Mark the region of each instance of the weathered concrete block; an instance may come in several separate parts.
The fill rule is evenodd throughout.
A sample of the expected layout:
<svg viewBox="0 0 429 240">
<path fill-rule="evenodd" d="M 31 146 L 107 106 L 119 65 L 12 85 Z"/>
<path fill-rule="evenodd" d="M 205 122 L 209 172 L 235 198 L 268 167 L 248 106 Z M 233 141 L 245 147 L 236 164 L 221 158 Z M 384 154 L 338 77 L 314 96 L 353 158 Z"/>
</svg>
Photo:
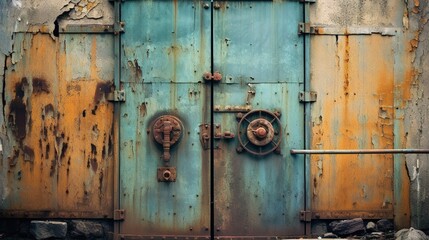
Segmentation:
<svg viewBox="0 0 429 240">
<path fill-rule="evenodd" d="M 396 231 L 395 238 L 397 240 L 429 240 L 429 237 L 422 231 L 412 228 L 408 229 L 402 229 L 397 232 Z"/>
<path fill-rule="evenodd" d="M 73 220 L 71 223 L 71 231 L 70 233 L 72 237 L 76 237 L 95 238 L 100 238 L 104 236 L 104 233 L 103 226 L 99 223 L 89 221 L 85 221 Z"/>
<path fill-rule="evenodd" d="M 327 224 L 324 222 L 317 222 L 311 225 L 311 231 L 312 235 L 314 235 L 321 236 L 327 232 Z"/>
<path fill-rule="evenodd" d="M 30 234 L 37 239 L 58 238 L 65 238 L 67 233 L 67 223 L 63 222 L 51 221 L 31 221 L 30 228 Z"/>
<path fill-rule="evenodd" d="M 341 221 L 333 227 L 333 233 L 342 237 L 347 236 L 349 236 L 355 234 L 361 234 L 365 233 L 365 228 L 363 220 L 360 218 L 356 218 L 354 219 Z"/>
<path fill-rule="evenodd" d="M 377 230 L 383 232 L 393 231 L 394 230 L 394 226 L 392 221 L 386 219 L 382 219 L 378 221 L 377 220 L 376 226 L 377 224 Z"/>
</svg>

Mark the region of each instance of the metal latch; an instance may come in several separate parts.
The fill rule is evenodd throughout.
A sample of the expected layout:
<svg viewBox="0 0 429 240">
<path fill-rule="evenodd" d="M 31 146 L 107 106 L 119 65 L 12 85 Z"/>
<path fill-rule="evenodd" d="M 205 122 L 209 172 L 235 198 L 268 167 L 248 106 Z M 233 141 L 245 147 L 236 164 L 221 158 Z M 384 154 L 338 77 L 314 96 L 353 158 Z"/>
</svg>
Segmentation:
<svg viewBox="0 0 429 240">
<path fill-rule="evenodd" d="M 299 101 L 303 103 L 305 103 L 316 102 L 317 100 L 317 92 L 313 91 L 309 91 L 311 92 L 300 92 L 299 95 Z"/>
<path fill-rule="evenodd" d="M 215 72 L 212 74 L 209 72 L 207 72 L 203 74 L 203 76 L 204 80 L 209 81 L 211 80 L 218 81 L 222 80 L 222 76 L 219 72 Z"/>
<path fill-rule="evenodd" d="M 312 215 L 311 211 L 306 211 L 302 210 L 304 211 L 300 211 L 300 221 L 305 222 L 311 222 L 312 218 Z"/>
<path fill-rule="evenodd" d="M 222 126 L 218 124 L 214 126 L 216 127 L 215 128 L 214 139 L 233 139 L 235 136 L 235 134 L 230 131 L 226 131 L 222 133 L 221 127 Z"/>
<path fill-rule="evenodd" d="M 298 29 L 298 34 L 315 34 L 316 32 L 315 28 L 313 26 L 312 27 L 310 23 L 306 22 L 301 22 L 300 24 L 299 22 Z"/>
<path fill-rule="evenodd" d="M 198 127 L 200 127 L 200 141 L 204 150 L 206 150 L 210 148 L 210 141 L 211 129 L 210 124 L 202 124 Z M 215 130 L 213 138 L 216 140 L 224 139 L 226 140 L 235 138 L 235 134 L 230 131 L 226 131 L 222 132 L 221 126 L 220 124 L 216 124 L 215 126 Z"/>
<path fill-rule="evenodd" d="M 208 124 L 201 124 L 200 127 L 200 141 L 204 150 L 209 149 L 210 145 L 209 146 L 210 140 L 210 125 Z"/>
<path fill-rule="evenodd" d="M 125 219 L 125 210 L 123 209 L 115 209 L 114 212 L 113 216 L 113 220 L 117 221 L 121 221 Z"/>
<path fill-rule="evenodd" d="M 123 90 L 115 90 L 112 92 L 108 93 L 106 97 L 108 101 L 117 102 L 125 102 L 125 91 Z"/>
</svg>

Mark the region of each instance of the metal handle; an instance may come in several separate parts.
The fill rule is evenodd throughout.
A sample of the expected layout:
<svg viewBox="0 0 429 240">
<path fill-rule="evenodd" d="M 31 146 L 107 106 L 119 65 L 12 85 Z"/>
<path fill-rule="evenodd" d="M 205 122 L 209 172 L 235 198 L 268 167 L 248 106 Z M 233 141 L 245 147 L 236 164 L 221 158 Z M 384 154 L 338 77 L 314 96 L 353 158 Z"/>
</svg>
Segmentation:
<svg viewBox="0 0 429 240">
<path fill-rule="evenodd" d="M 300 149 L 291 149 L 290 152 L 292 155 L 299 154 L 427 154 L 429 153 L 429 149 L 356 149 L 324 150 Z"/>
</svg>

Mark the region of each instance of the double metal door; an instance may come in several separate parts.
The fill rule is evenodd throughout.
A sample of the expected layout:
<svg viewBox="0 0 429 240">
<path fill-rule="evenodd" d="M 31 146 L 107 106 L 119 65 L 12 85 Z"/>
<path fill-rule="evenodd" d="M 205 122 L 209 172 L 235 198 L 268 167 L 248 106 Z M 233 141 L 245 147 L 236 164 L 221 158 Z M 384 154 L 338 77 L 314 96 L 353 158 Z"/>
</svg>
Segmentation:
<svg viewBox="0 0 429 240">
<path fill-rule="evenodd" d="M 121 17 L 125 25 L 125 32 L 121 37 L 121 83 L 127 98 L 120 111 L 120 207 L 125 210 L 125 218 L 120 225 L 120 234 L 123 238 L 172 236 L 194 237 L 293 236 L 304 234 L 304 225 L 300 220 L 300 212 L 304 207 L 304 161 L 302 156 L 293 156 L 288 152 L 292 148 L 302 148 L 304 144 L 303 106 L 299 102 L 299 92 L 303 90 L 304 69 L 303 64 L 303 39 L 298 34 L 298 23 L 302 21 L 303 7 L 299 1 L 274 0 L 266 1 L 140 0 L 122 2 Z"/>
</svg>

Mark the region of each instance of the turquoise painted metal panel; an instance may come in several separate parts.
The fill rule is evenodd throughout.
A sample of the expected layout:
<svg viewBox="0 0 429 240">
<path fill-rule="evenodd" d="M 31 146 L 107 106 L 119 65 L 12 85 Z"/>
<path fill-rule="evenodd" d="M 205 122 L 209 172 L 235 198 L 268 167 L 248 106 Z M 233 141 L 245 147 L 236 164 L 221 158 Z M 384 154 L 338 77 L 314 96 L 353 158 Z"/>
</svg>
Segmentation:
<svg viewBox="0 0 429 240">
<path fill-rule="evenodd" d="M 121 223 L 120 230 L 122 236 L 138 235 L 151 236 L 167 235 L 210 236 L 209 161 L 209 153 L 201 148 L 199 130 L 200 124 L 209 122 L 209 89 L 201 82 L 203 73 L 210 70 L 210 11 L 203 8 L 202 1 L 128 1 L 122 4 L 122 20 L 126 23 L 122 41 L 121 77 L 127 100 L 121 107 L 120 146 L 120 207 L 126 211 L 125 220 Z M 153 128 L 156 119 L 164 115 L 172 115 L 181 121 L 181 136 L 174 145 L 168 146 L 171 157 L 165 161 L 164 145 L 157 142 L 154 136 L 157 132 Z M 165 169 L 161 171 L 161 178 L 168 178 L 168 174 L 176 175 L 173 182 L 160 182 L 158 176 L 158 168 L 175 168 L 169 173 Z M 158 129 L 165 129 L 166 123 Z"/>
<path fill-rule="evenodd" d="M 214 179 L 215 204 L 214 221 L 217 236 L 287 236 L 304 234 L 304 225 L 300 220 L 300 211 L 304 209 L 304 158 L 288 154 L 291 148 L 304 146 L 303 106 L 299 101 L 298 93 L 303 90 L 304 73 L 303 62 L 303 38 L 299 36 L 297 27 L 302 18 L 302 5 L 297 1 L 223 1 L 214 3 L 214 70 L 220 72 L 224 77 L 214 88 L 215 124 L 221 124 L 222 131 L 230 131 L 236 134 L 235 139 L 224 139 L 216 140 Z M 253 109 L 245 115 L 226 111 L 227 108 L 238 109 Z M 270 132 L 275 135 L 270 143 Z"/>
<path fill-rule="evenodd" d="M 298 23 L 302 18 L 302 5 L 298 2 L 280 1 L 159 1 L 128 1 L 123 3 L 122 14 L 126 32 L 122 36 L 121 80 L 127 99 L 121 110 L 120 145 L 120 205 L 126 212 L 120 231 L 122 236 L 158 236 L 162 235 L 215 237 L 270 236 L 304 235 L 304 224 L 299 221 L 300 212 L 304 207 L 304 161 L 302 156 L 291 156 L 288 151 L 292 148 L 303 148 L 303 108 L 300 104 L 298 96 L 303 89 L 303 39 L 298 36 Z M 218 71 L 224 76 L 220 82 L 211 82 L 210 75 L 204 74 L 213 70 Z M 166 168 L 176 172 L 165 172 Z M 179 118 L 182 124 L 176 124 Z"/>
<path fill-rule="evenodd" d="M 126 22 L 124 38 L 122 44 L 124 57 L 122 82 L 201 82 L 204 71 L 210 71 L 210 10 L 203 8 L 203 4 L 199 0 L 191 1 L 175 1 L 152 0 L 148 1 L 137 1 L 123 4 L 122 16 L 122 20 Z"/>
</svg>

